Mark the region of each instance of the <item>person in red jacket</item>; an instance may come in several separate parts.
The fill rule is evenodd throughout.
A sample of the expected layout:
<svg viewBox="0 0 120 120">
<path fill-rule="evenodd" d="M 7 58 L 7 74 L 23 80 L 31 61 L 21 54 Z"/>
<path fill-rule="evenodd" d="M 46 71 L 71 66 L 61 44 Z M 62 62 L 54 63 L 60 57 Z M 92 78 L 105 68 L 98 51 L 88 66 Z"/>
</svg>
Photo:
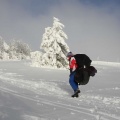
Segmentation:
<svg viewBox="0 0 120 120">
<path fill-rule="evenodd" d="M 80 92 L 78 85 L 78 84 L 75 80 L 75 78 L 76 70 L 78 66 L 76 62 L 75 58 L 72 52 L 68 52 L 67 57 L 68 61 L 69 61 L 70 75 L 69 82 L 71 86 L 74 91 L 74 95 L 73 93 L 72 97 L 78 97 Z"/>
</svg>

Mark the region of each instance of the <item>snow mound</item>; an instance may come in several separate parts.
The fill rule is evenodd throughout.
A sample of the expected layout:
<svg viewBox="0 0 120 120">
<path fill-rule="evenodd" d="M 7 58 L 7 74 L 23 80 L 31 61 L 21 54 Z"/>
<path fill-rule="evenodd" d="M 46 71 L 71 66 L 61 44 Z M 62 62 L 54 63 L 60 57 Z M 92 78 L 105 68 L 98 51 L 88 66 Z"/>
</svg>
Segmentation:
<svg viewBox="0 0 120 120">
<path fill-rule="evenodd" d="M 97 65 L 110 66 L 120 67 L 120 63 L 115 62 L 111 62 L 101 61 L 92 61 L 93 66 L 94 65 Z"/>
</svg>

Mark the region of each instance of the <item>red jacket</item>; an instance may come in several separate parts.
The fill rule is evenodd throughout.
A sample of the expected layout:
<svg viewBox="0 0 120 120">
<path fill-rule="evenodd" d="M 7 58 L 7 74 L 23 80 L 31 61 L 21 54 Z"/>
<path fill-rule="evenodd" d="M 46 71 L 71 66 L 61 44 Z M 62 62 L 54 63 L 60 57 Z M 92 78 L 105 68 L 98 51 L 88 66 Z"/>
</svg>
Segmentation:
<svg viewBox="0 0 120 120">
<path fill-rule="evenodd" d="M 77 65 L 76 61 L 74 57 L 71 57 L 69 63 L 69 65 L 71 72 L 74 72 L 78 66 Z"/>
</svg>

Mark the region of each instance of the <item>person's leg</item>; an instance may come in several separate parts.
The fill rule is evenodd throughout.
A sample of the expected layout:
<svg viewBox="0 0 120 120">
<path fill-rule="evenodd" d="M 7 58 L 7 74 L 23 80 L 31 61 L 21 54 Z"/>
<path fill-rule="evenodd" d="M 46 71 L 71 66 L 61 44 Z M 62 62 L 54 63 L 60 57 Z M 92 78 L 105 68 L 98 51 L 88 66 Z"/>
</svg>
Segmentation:
<svg viewBox="0 0 120 120">
<path fill-rule="evenodd" d="M 71 86 L 74 91 L 78 90 L 78 84 L 79 83 L 75 82 L 74 78 L 75 74 L 75 72 L 71 74 L 69 80 L 69 82 Z"/>
</svg>

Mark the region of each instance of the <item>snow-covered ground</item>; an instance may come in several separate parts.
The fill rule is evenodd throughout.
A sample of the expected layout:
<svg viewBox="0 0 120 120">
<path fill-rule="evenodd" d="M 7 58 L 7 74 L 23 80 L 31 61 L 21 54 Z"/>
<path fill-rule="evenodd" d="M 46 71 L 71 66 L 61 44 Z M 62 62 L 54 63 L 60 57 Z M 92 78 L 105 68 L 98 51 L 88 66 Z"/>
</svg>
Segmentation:
<svg viewBox="0 0 120 120">
<path fill-rule="evenodd" d="M 96 69 L 97 68 L 98 72 L 95 77 L 91 77 L 90 82 L 84 86 L 80 86 L 81 93 L 79 98 L 72 98 L 70 97 L 73 92 L 70 86 L 68 81 L 69 77 L 69 71 L 65 70 L 57 70 L 51 69 L 30 67 L 29 61 L 0 61 L 0 120 L 75 120 L 120 120 L 120 66 L 107 65 L 95 64 Z"/>
</svg>

